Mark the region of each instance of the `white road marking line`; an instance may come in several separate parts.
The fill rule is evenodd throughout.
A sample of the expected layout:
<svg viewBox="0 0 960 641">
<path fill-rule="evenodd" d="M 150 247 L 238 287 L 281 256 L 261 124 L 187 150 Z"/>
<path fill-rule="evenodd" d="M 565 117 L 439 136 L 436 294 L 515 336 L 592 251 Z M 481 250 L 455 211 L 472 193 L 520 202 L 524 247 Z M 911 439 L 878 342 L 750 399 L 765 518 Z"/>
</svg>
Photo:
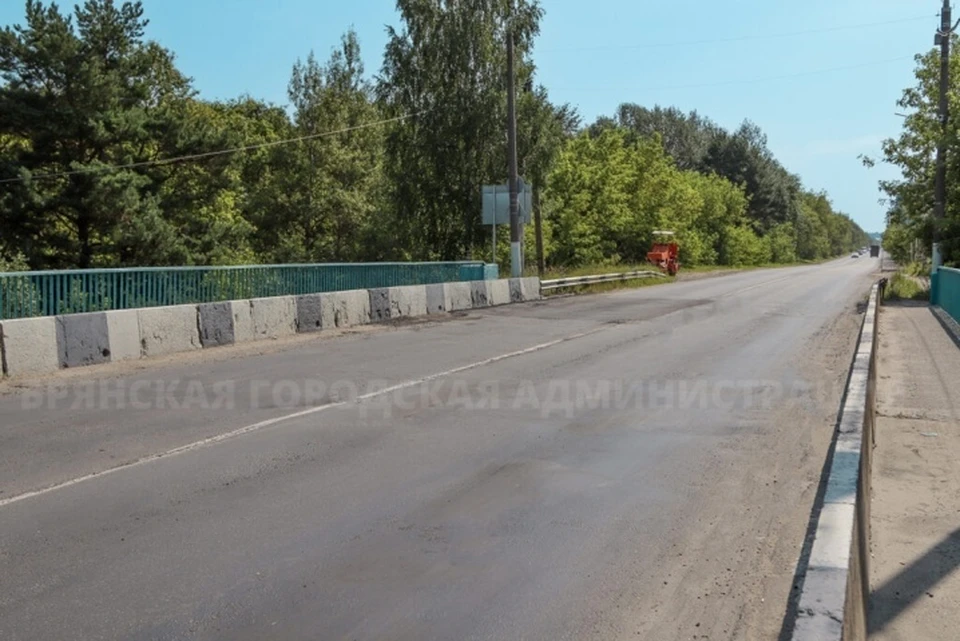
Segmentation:
<svg viewBox="0 0 960 641">
<path fill-rule="evenodd" d="M 146 464 L 189 452 L 263 429 L 283 422 L 317 413 L 338 407 L 343 407 L 408 388 L 427 382 L 512 358 L 543 350 L 562 343 L 574 340 L 615 327 L 615 325 L 602 325 L 592 329 L 573 334 L 525 348 L 397 384 L 386 388 L 359 395 L 352 401 L 335 401 L 261 421 L 224 433 L 174 448 L 157 454 L 149 455 L 115 467 L 87 474 L 42 488 L 28 491 L 0 500 L 0 508 L 29 499 L 68 488 L 81 483 Z"/>
</svg>

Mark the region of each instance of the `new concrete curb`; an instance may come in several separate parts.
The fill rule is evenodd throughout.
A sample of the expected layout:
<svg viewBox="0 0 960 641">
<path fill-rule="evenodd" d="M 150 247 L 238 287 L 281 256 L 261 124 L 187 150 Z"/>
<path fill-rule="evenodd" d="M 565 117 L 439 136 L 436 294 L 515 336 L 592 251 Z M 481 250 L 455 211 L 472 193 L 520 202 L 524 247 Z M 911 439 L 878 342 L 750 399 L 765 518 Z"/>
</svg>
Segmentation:
<svg viewBox="0 0 960 641">
<path fill-rule="evenodd" d="M 3 373 L 10 376 L 45 374 L 61 369 L 170 354 L 336 328 L 343 328 L 400 318 L 427 316 L 509 303 L 541 300 L 540 282 L 536 277 L 482 281 L 470 281 L 253 299 L 11 320 L 0 323 L 0 363 Z"/>
<path fill-rule="evenodd" d="M 799 574 L 804 576 L 792 636 L 793 641 L 861 641 L 867 638 L 866 616 L 869 593 L 870 481 L 874 436 L 877 327 L 877 311 L 883 284 L 875 284 L 871 291 L 843 401 L 832 461 L 828 472 L 823 505 L 818 517 L 809 558 Z"/>
</svg>

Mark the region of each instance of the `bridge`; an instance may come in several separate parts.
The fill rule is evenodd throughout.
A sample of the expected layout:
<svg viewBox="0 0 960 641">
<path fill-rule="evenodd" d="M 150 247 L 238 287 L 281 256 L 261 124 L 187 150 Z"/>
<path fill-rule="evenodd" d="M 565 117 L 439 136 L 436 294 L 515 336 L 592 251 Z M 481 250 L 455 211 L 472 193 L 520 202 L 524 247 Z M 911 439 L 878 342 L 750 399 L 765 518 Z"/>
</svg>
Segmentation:
<svg viewBox="0 0 960 641">
<path fill-rule="evenodd" d="M 0 639 L 413 639 L 772 639 L 781 634 L 797 578 L 871 284 L 878 278 L 876 261 L 841 259 L 824 264 L 738 272 L 656 286 L 482 308 L 88 367 L 5 381 L 0 402 Z"/>
</svg>

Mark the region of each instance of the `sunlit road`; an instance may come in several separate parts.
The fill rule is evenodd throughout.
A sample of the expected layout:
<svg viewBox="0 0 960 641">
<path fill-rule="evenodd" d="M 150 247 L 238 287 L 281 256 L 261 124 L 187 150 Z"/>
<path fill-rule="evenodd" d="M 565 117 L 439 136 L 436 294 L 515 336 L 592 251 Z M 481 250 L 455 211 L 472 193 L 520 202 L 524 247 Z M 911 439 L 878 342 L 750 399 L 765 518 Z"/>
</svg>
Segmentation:
<svg viewBox="0 0 960 641">
<path fill-rule="evenodd" d="M 0 395 L 0 640 L 128 639 L 345 639 L 774 639 L 779 630 L 860 320 L 858 309 L 879 264 L 866 257 L 490 309 L 447 319 L 297 341 L 259 354 L 226 350 L 138 368 L 77 372 Z"/>
</svg>

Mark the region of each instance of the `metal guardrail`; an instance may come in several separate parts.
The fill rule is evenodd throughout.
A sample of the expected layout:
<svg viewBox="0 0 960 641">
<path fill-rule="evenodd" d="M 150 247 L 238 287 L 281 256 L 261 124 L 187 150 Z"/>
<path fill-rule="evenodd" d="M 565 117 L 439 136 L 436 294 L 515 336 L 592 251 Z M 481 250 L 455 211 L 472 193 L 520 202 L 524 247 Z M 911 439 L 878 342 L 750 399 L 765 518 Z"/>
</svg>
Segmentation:
<svg viewBox="0 0 960 641">
<path fill-rule="evenodd" d="M 200 303 L 289 295 L 299 295 L 346 290 L 478 280 L 496 276 L 496 265 L 488 266 L 479 261 L 457 261 L 453 262 L 302 264 L 217 267 L 167 267 L 16 272 L 0 273 L 0 320 L 85 312 Z"/>
<path fill-rule="evenodd" d="M 609 282 L 623 281 L 633 279 L 659 277 L 664 279 L 665 275 L 660 272 L 647 270 L 643 271 L 636 271 L 626 272 L 563 278 L 541 281 L 541 290 L 548 290 L 566 287 L 578 286 Z"/>
</svg>

